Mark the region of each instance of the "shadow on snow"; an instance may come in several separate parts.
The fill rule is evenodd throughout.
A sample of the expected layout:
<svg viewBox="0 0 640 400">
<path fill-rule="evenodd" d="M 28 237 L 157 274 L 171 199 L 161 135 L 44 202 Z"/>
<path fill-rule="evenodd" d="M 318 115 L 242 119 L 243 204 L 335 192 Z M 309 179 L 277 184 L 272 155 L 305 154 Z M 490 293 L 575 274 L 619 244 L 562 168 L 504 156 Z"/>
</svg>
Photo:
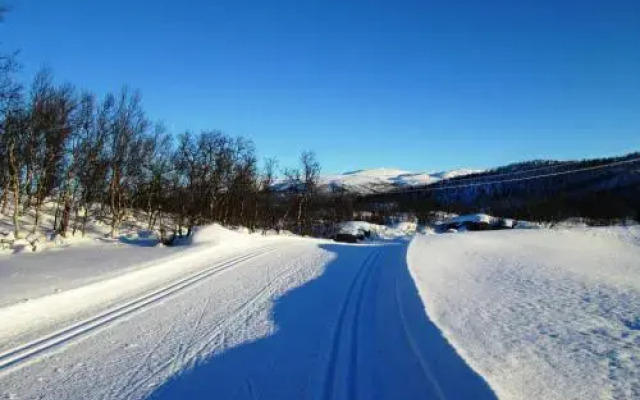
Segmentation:
<svg viewBox="0 0 640 400">
<path fill-rule="evenodd" d="M 337 255 L 319 277 L 289 292 L 274 301 L 271 318 L 277 329 L 272 334 L 213 355 L 190 370 L 173 377 L 150 396 L 154 399 L 279 399 L 328 398 L 333 391 L 334 398 L 393 399 L 496 399 L 483 379 L 468 367 L 443 337 L 438 329 L 427 317 L 406 263 L 406 244 L 397 242 L 378 246 L 327 244 L 320 247 Z M 353 352 L 345 342 L 351 342 L 361 349 L 359 354 L 331 356 L 335 340 L 336 321 L 350 287 L 368 255 L 377 249 L 383 249 L 377 268 L 378 279 L 371 282 L 377 286 L 364 294 L 365 312 L 360 314 L 360 333 L 357 341 L 349 336 L 351 322 L 347 322 L 346 338 L 339 337 L 337 347 L 347 346 L 346 352 Z M 349 364 L 349 358 L 356 359 L 358 388 L 344 391 L 328 389 L 327 372 L 331 363 Z M 345 380 L 347 386 L 355 385 L 350 372 L 334 374 L 335 378 Z M 398 310 L 395 304 L 396 291 L 402 292 L 401 312 L 383 313 L 387 309 Z M 382 335 L 368 335 L 362 325 L 381 331 Z M 338 371 L 345 368 L 333 366 Z M 384 263 L 390 257 L 392 262 Z"/>
</svg>

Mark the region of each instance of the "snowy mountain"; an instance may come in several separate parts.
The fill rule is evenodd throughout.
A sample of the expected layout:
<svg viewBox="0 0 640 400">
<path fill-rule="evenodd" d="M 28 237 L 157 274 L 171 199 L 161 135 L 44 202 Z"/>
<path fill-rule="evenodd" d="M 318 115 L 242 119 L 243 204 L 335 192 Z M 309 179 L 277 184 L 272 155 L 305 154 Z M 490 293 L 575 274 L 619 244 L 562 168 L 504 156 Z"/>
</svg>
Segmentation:
<svg viewBox="0 0 640 400">
<path fill-rule="evenodd" d="M 418 186 L 434 183 L 444 179 L 448 179 L 469 174 L 483 172 L 482 170 L 460 169 L 448 171 L 434 172 L 414 172 L 397 169 L 379 168 L 378 169 L 358 170 L 340 174 L 321 176 L 319 182 L 319 187 L 321 191 L 336 191 L 343 190 L 351 193 L 368 194 L 388 191 L 399 188 Z M 287 181 L 281 180 L 276 183 L 276 187 L 282 190 L 288 188 Z"/>
<path fill-rule="evenodd" d="M 360 204 L 361 209 L 374 209 L 381 202 L 404 205 L 403 212 L 417 212 L 416 205 L 435 210 L 442 209 L 467 213 L 472 212 L 488 212 L 492 214 L 527 220 L 558 221 L 574 217 L 589 218 L 603 221 L 609 219 L 640 219 L 640 153 L 634 152 L 623 156 L 595 159 L 568 161 L 540 160 L 517 163 L 488 170 L 472 177 L 452 178 L 446 185 L 448 190 L 428 190 L 415 193 L 384 193 L 368 196 L 367 204 Z M 437 184 L 432 188 L 444 187 Z"/>
</svg>

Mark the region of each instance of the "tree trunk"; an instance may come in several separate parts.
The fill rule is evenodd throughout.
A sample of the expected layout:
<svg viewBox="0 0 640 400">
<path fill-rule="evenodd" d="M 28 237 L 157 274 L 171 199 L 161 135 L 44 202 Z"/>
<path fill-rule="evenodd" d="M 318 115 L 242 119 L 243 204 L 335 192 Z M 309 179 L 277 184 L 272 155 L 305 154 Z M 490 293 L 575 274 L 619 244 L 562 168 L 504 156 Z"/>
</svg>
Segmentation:
<svg viewBox="0 0 640 400">
<path fill-rule="evenodd" d="M 116 199 L 117 195 L 117 190 L 116 186 L 119 179 L 119 175 L 116 169 L 113 170 L 112 177 L 110 187 L 110 205 L 112 217 L 111 223 L 111 227 L 110 236 L 115 238 L 115 234 L 119 220 L 119 216 L 120 212 L 119 207 L 119 200 Z"/>
<path fill-rule="evenodd" d="M 9 166 L 13 189 L 14 205 L 13 214 L 14 232 L 14 236 L 17 240 L 20 237 L 19 220 L 20 196 L 19 183 L 18 169 L 17 164 L 15 157 L 14 150 L 15 152 L 15 146 L 13 141 L 11 141 L 9 147 L 8 151 L 9 159 Z"/>
<path fill-rule="evenodd" d="M 305 197 L 301 197 L 298 202 L 297 220 L 297 224 L 298 234 L 302 234 L 302 220 L 303 210 L 305 199 Z"/>
<path fill-rule="evenodd" d="M 8 203 L 9 185 L 7 184 L 7 180 L 5 180 L 3 186 L 2 207 L 1 212 L 3 215 L 6 214 L 6 210 Z"/>
<path fill-rule="evenodd" d="M 72 233 L 72 236 L 75 236 L 78 228 L 79 222 L 79 210 L 80 212 L 79 206 L 76 206 L 75 211 L 74 221 Z"/>
<path fill-rule="evenodd" d="M 32 233 L 36 233 L 38 225 L 39 225 L 40 213 L 41 209 L 40 202 L 37 202 L 35 208 L 35 215 L 34 222 L 32 230 Z M 55 226 L 54 224 L 54 228 L 55 230 Z"/>
</svg>

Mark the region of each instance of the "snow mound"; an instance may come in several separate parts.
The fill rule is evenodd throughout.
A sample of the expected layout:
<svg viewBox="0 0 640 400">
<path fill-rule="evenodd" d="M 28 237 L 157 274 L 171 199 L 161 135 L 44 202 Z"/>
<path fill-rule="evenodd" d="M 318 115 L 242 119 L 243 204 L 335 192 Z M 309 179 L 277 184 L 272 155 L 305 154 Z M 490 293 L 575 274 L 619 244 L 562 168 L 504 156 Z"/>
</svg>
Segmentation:
<svg viewBox="0 0 640 400">
<path fill-rule="evenodd" d="M 520 228 L 520 224 L 523 224 L 522 228 L 529 228 L 530 224 L 522 221 L 518 221 L 508 218 L 497 217 L 481 213 L 475 213 L 477 214 L 455 215 L 449 216 L 442 221 L 436 223 L 436 229 L 440 232 L 448 232 L 452 230 L 459 232 L 482 230 L 512 229 L 517 227 Z"/>
<path fill-rule="evenodd" d="M 471 214 L 463 215 L 451 218 L 446 222 L 451 223 L 459 223 L 470 222 L 481 223 L 492 224 L 496 222 L 496 221 L 500 219 L 486 214 L 477 213 L 479 214 Z"/>
<path fill-rule="evenodd" d="M 222 244 L 229 245 L 243 245 L 248 243 L 251 239 L 250 234 L 239 231 L 230 230 L 218 224 L 210 224 L 212 225 L 207 225 L 195 227 L 191 240 L 191 244 L 196 245 L 200 245 L 217 246 Z"/>
<path fill-rule="evenodd" d="M 414 223 L 401 223 L 389 226 L 375 224 L 364 221 L 348 221 L 338 224 L 338 232 L 354 235 L 363 234 L 370 239 L 379 240 L 387 240 L 399 238 L 414 234 L 418 226 Z"/>
</svg>

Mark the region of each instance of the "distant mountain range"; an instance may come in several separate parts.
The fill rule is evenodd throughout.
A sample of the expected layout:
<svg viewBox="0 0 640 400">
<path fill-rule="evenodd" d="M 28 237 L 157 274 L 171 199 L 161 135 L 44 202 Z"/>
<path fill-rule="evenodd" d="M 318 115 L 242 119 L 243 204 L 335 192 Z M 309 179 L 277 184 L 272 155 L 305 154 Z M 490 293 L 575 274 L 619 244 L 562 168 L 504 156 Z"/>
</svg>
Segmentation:
<svg viewBox="0 0 640 400">
<path fill-rule="evenodd" d="M 460 213 L 479 212 L 521 219 L 546 220 L 560 220 L 573 217 L 582 217 L 604 221 L 626 218 L 640 220 L 640 152 L 617 157 L 569 161 L 537 160 L 517 163 L 477 173 L 453 177 L 406 191 L 402 190 L 369 194 L 359 207 L 363 209 L 375 210 L 380 208 L 380 204 L 386 204 L 385 209 L 424 213 L 434 210 L 445 210 Z"/>
<path fill-rule="evenodd" d="M 397 169 L 379 168 L 373 169 L 352 171 L 341 174 L 321 176 L 318 184 L 320 192 L 331 192 L 342 191 L 355 194 L 366 194 L 383 193 L 402 188 L 407 188 L 432 184 L 444 180 L 471 174 L 475 174 L 483 172 L 482 170 L 460 169 L 437 172 L 414 172 Z M 282 180 L 276 182 L 275 187 L 281 190 L 287 189 L 288 185 L 286 181 Z"/>
</svg>

